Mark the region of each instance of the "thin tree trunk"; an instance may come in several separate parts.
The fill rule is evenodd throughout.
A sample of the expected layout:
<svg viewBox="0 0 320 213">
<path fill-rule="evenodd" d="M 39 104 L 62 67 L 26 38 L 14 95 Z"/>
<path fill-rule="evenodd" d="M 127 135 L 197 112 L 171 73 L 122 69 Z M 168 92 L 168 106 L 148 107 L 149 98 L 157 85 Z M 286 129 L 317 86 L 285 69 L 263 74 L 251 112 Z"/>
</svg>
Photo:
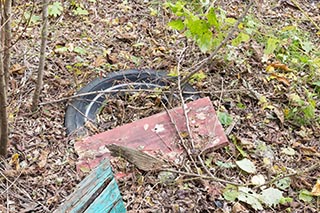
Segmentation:
<svg viewBox="0 0 320 213">
<path fill-rule="evenodd" d="M 0 155 L 5 156 L 6 156 L 7 152 L 8 134 L 8 129 L 7 110 L 7 98 L 6 96 L 7 90 L 5 82 L 5 75 L 3 67 L 3 63 L 2 56 L 0 56 Z"/>
<path fill-rule="evenodd" d="M 38 107 L 39 102 L 39 98 L 43 83 L 44 68 L 45 62 L 45 54 L 47 39 L 48 18 L 48 4 L 49 0 L 43 0 L 42 16 L 43 24 L 41 34 L 41 40 L 40 59 L 39 63 L 38 72 L 37 83 L 32 102 L 32 111 L 36 111 Z"/>
<path fill-rule="evenodd" d="M 2 56 L 0 56 L 0 155 L 5 156 L 6 156 L 7 152 L 8 134 L 8 129 L 7 110 L 7 99 L 6 94 L 7 90 L 5 82 L 5 75 L 3 67 L 3 63 Z"/>
<path fill-rule="evenodd" d="M 9 67 L 4 68 L 4 57 L 5 59 L 7 64 L 8 62 L 9 65 L 10 55 L 5 56 L 7 55 L 5 54 L 9 54 L 9 50 L 10 49 L 6 48 L 6 45 L 10 46 L 10 42 L 6 41 L 6 36 L 11 35 L 9 31 L 9 35 L 7 32 L 3 32 L 3 30 L 6 31 L 8 28 L 10 31 L 10 26 L 6 28 L 6 24 L 5 25 L 5 26 L 1 31 L 0 36 L 1 34 L 0 45 L 0 49 L 8 49 L 3 52 L 3 56 L 1 53 L 0 56 L 0 155 L 5 156 L 7 155 L 8 134 L 8 130 L 7 107 L 7 93 L 6 76 L 8 76 L 8 71 Z M 6 0 L 5 3 L 4 7 L 0 7 L 1 15 L 1 23 L 9 23 L 10 23 L 10 19 L 11 13 L 10 8 L 11 10 L 11 0 Z M 10 4 L 9 8 L 6 4 Z"/>
<path fill-rule="evenodd" d="M 5 23 L 4 28 L 4 53 L 3 66 L 5 77 L 5 79 L 6 85 L 10 85 L 8 84 L 9 78 L 10 60 L 10 54 L 11 36 L 11 10 L 12 0 L 6 0 L 4 6 L 4 19 Z"/>
</svg>

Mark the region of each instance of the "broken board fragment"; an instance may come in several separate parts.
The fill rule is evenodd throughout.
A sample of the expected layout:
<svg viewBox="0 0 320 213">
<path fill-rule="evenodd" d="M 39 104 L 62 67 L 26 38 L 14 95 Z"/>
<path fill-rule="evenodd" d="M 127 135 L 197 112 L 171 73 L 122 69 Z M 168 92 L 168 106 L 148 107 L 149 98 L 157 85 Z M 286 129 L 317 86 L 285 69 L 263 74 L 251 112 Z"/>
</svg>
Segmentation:
<svg viewBox="0 0 320 213">
<path fill-rule="evenodd" d="M 108 159 L 104 159 L 97 168 L 92 171 L 84 180 L 79 183 L 75 190 L 59 208 L 54 213 L 90 213 L 103 212 L 118 213 L 122 213 L 126 212 L 125 206 L 122 199 L 118 186 L 112 173 L 111 167 Z"/>
<path fill-rule="evenodd" d="M 132 148 L 142 150 L 154 156 L 160 153 L 169 159 L 173 159 L 184 151 L 179 144 L 179 136 L 176 129 L 185 136 L 188 136 L 185 118 L 182 107 L 176 107 L 176 108 L 153 115 L 113 129 L 108 131 L 91 136 L 75 143 L 75 149 L 79 157 L 77 165 L 78 170 L 84 172 L 89 171 L 97 166 L 105 158 L 111 158 L 110 153 L 106 146 L 109 144 L 115 144 Z M 210 99 L 206 97 L 186 104 L 186 109 L 189 120 L 189 124 L 196 149 L 202 151 L 209 149 L 215 149 L 228 145 L 228 140 L 218 119 Z"/>
</svg>

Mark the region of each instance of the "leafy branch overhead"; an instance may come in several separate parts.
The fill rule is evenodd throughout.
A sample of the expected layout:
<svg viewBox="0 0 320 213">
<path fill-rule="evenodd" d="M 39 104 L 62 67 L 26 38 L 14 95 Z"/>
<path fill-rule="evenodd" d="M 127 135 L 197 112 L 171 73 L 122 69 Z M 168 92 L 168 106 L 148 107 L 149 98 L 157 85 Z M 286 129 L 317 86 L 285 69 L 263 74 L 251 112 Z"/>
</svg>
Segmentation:
<svg viewBox="0 0 320 213">
<path fill-rule="evenodd" d="M 195 40 L 202 52 L 207 52 L 219 46 L 220 44 L 228 34 L 228 33 L 237 21 L 236 19 L 226 17 L 226 12 L 219 8 L 210 7 L 206 8 L 201 8 L 197 13 L 192 10 L 194 8 L 189 9 L 187 2 L 178 1 L 175 4 L 171 3 L 167 3 L 165 4 L 178 18 L 169 22 L 168 24 L 170 27 L 179 31 L 183 31 L 187 37 Z M 242 31 L 232 42 L 233 45 L 236 46 L 243 42 L 247 42 L 251 37 Z"/>
</svg>

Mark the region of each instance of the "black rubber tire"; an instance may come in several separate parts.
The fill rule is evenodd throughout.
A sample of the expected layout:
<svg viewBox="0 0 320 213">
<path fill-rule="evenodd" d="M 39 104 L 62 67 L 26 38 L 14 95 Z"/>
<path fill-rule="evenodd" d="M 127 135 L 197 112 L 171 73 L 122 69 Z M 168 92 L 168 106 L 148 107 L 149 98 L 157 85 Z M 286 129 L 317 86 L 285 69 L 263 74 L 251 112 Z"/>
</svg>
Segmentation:
<svg viewBox="0 0 320 213">
<path fill-rule="evenodd" d="M 167 72 L 151 70 L 125 70 L 111 73 L 105 78 L 96 79 L 81 89 L 79 91 L 77 94 L 86 93 L 96 91 L 102 91 L 110 88 L 120 86 L 116 89 L 125 89 L 125 84 L 117 85 L 117 81 L 125 80 L 129 82 L 136 83 L 142 83 L 139 85 L 134 85 L 135 89 L 141 89 L 154 88 L 157 86 L 168 86 L 174 78 L 167 76 Z M 95 121 L 96 119 L 96 114 L 105 99 L 105 96 L 100 94 L 91 94 L 74 99 L 71 103 L 67 108 L 65 116 L 65 124 L 66 130 L 68 135 L 72 133 L 84 125 L 86 118 Z M 194 88 L 190 85 L 186 84 L 182 91 L 195 92 Z M 194 100 L 200 97 L 199 96 L 190 94 L 184 94 L 184 98 L 190 98 Z M 90 107 L 88 111 L 86 110 Z"/>
</svg>

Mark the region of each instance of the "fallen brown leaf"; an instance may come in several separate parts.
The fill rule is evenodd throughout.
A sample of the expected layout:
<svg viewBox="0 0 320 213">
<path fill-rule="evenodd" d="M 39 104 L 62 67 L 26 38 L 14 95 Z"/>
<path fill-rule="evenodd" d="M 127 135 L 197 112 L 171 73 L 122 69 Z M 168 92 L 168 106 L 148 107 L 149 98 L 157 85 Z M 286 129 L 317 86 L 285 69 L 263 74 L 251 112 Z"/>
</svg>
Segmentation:
<svg viewBox="0 0 320 213">
<path fill-rule="evenodd" d="M 271 77 L 286 85 L 286 86 L 290 86 L 290 83 L 288 79 L 283 76 L 281 76 L 275 73 L 271 73 Z"/>
<path fill-rule="evenodd" d="M 311 194 L 315 196 L 320 196 L 320 180 L 317 180 L 317 181 L 313 188 L 312 189 Z"/>
<path fill-rule="evenodd" d="M 106 61 L 106 59 L 102 56 L 98 56 L 92 64 L 94 67 L 99 67 L 105 63 Z"/>
<path fill-rule="evenodd" d="M 20 170 L 20 165 L 19 156 L 21 156 L 17 153 L 13 154 L 9 162 L 10 165 L 16 170 Z"/>
<path fill-rule="evenodd" d="M 26 69 L 26 67 L 24 66 L 19 65 L 21 64 L 16 64 L 12 65 L 9 71 L 11 74 L 20 74 L 20 75 L 24 73 Z"/>
<path fill-rule="evenodd" d="M 277 117 L 281 123 L 282 125 L 284 122 L 284 114 L 282 110 L 275 107 L 273 110 Z"/>
<path fill-rule="evenodd" d="M 243 206 L 243 205 L 238 202 L 234 204 L 232 208 L 232 213 L 246 213 L 250 211 Z"/>
<path fill-rule="evenodd" d="M 291 70 L 287 65 L 277 62 L 273 63 L 271 63 L 270 66 L 274 67 L 276 69 L 280 69 L 286 71 L 291 71 Z"/>
<path fill-rule="evenodd" d="M 40 168 L 42 168 L 46 165 L 47 161 L 47 159 L 49 152 L 48 150 L 42 150 L 41 154 L 38 160 L 39 160 L 38 163 L 37 163 Z"/>
</svg>

